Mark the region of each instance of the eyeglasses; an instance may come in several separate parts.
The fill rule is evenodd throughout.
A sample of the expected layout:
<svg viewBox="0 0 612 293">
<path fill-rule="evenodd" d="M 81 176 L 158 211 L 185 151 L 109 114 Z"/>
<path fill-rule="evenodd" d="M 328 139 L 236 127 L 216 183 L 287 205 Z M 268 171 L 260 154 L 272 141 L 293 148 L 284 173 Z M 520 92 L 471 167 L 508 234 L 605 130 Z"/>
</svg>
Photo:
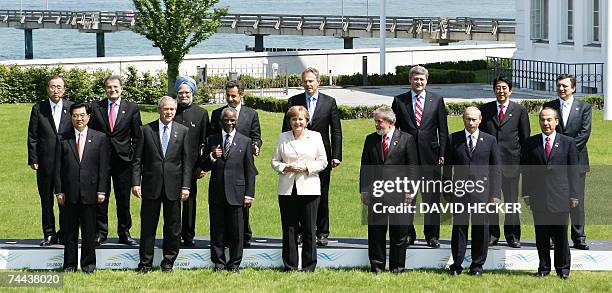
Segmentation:
<svg viewBox="0 0 612 293">
<path fill-rule="evenodd" d="M 89 114 L 82 113 L 80 114 L 72 114 L 71 117 L 75 119 L 82 118 L 87 117 L 85 116 L 89 116 Z"/>
</svg>

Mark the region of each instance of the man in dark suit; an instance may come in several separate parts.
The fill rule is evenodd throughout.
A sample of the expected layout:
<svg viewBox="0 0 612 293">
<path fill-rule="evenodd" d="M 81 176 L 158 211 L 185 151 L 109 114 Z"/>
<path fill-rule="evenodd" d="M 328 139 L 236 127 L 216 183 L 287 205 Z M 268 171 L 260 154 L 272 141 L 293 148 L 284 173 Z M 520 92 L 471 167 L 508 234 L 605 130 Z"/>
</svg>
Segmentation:
<svg viewBox="0 0 612 293">
<path fill-rule="evenodd" d="M 562 74 L 557 79 L 557 92 L 559 99 L 553 100 L 544 104 L 544 107 L 549 107 L 554 109 L 560 113 L 560 122 L 557 126 L 556 131 L 574 139 L 578 151 L 579 179 L 578 190 L 584 197 L 586 173 L 590 171 L 587 144 L 591 133 L 592 109 L 590 104 L 575 98 L 574 95 L 576 88 L 576 79 L 573 75 Z M 575 208 L 571 209 L 570 213 L 571 225 L 571 238 L 576 249 L 586 250 L 590 249 L 586 242 L 585 223 L 584 202 Z"/>
<path fill-rule="evenodd" d="M 451 134 L 445 151 L 444 179 L 453 182 L 453 186 L 457 186 L 456 182 L 463 181 L 466 187 L 470 181 L 476 188 L 472 190 L 455 190 L 451 193 L 445 194 L 447 201 L 464 208 L 462 212 L 453 213 L 453 226 L 451 240 L 451 248 L 453 263 L 450 267 L 450 275 L 460 275 L 463 269 L 462 264 L 466 254 L 468 239 L 467 235 L 470 222 L 472 226 L 471 237 L 471 253 L 472 262 L 469 269 L 471 275 L 482 276 L 484 263 L 486 262 L 489 240 L 488 213 L 468 213 L 468 206 L 474 204 L 499 204 L 501 189 L 501 158 L 495 137 L 479 130 L 478 128 L 482 120 L 481 112 L 475 107 L 467 107 L 464 112 L 463 119 L 465 129 Z"/>
<path fill-rule="evenodd" d="M 193 104 L 193 96 L 196 92 L 196 82 L 192 78 L 185 76 L 181 76 L 176 80 L 175 87 L 178 99 L 178 105 L 177 112 L 173 120 L 189 128 L 189 135 L 192 164 L 194 168 L 192 175 L 189 199 L 182 204 L 182 222 L 181 235 L 184 247 L 195 247 L 194 243 L 196 219 L 196 209 L 197 179 L 201 178 L 205 175 L 200 167 L 201 163 L 201 154 L 208 133 L 209 123 L 208 113 L 206 109 Z"/>
<path fill-rule="evenodd" d="M 67 272 L 76 272 L 78 253 L 78 231 L 80 226 L 82 234 L 80 268 L 86 273 L 93 273 L 96 265 L 95 245 L 97 205 L 103 202 L 106 197 L 110 150 L 108 144 L 108 140 L 105 134 L 88 128 L 88 124 L 90 117 L 90 109 L 86 104 L 78 103 L 70 106 L 70 112 L 74 129 L 63 137 L 57 151 L 56 160 L 55 185 L 58 203 L 64 207 L 64 262 L 63 269 Z"/>
<path fill-rule="evenodd" d="M 263 143 L 261 137 L 260 123 L 258 113 L 254 110 L 241 104 L 244 94 L 244 86 L 237 81 L 229 81 L 225 86 L 225 94 L 227 105 L 214 110 L 211 115 L 211 134 L 220 134 L 223 127 L 221 116 L 222 111 L 226 108 L 230 107 L 236 109 L 238 121 L 235 127 L 237 132 L 252 139 L 252 155 L 258 156 Z M 243 207 L 244 235 L 244 247 L 250 247 L 250 242 L 253 233 L 250 224 L 250 204 Z"/>
<path fill-rule="evenodd" d="M 335 99 L 318 91 L 318 87 L 320 83 L 320 75 L 317 69 L 308 67 L 302 74 L 302 84 L 305 91 L 304 93 L 290 97 L 288 101 L 288 108 L 295 106 L 304 106 L 308 110 L 310 117 L 307 127 L 307 129 L 319 132 L 321 134 L 327 157 L 329 161 L 328 165 L 325 170 L 321 171 L 319 174 L 321 185 L 321 195 L 319 205 L 317 212 L 317 227 L 316 231 L 317 241 L 317 245 L 325 247 L 328 243 L 328 237 L 330 233 L 329 214 L 329 189 L 331 174 L 331 169 L 339 166 L 342 160 L 342 131 L 339 113 Z M 291 130 L 288 117 L 285 117 L 282 128 L 282 132 Z"/>
<path fill-rule="evenodd" d="M 158 102 L 159 119 L 141 127 L 142 137 L 138 142 L 132 165 L 133 171 L 132 181 L 133 183 L 132 192 L 138 199 L 142 197 L 141 214 L 140 262 L 137 269 L 141 274 L 151 271 L 154 253 L 155 237 L 161 208 L 163 204 L 163 258 L 160 265 L 163 272 L 171 272 L 179 252 L 181 227 L 181 201 L 186 201 L 190 195 L 190 189 L 193 170 L 189 140 L 188 128 L 171 120 L 175 117 L 177 102 L 172 97 L 164 96 Z"/>
<path fill-rule="evenodd" d="M 51 76 L 47 82 L 47 87 L 48 99 L 35 104 L 32 108 L 28 128 L 28 164 L 36 173 L 38 190 L 41 201 L 42 219 L 42 228 L 44 237 L 40 245 L 45 246 L 56 244 L 62 241 L 59 230 L 56 235 L 54 212 L 53 210 L 54 202 L 54 185 L 55 157 L 56 149 L 63 134 L 70 132 L 71 128 L 69 108 L 72 102 L 62 98 L 65 91 L 65 82 L 62 76 Z M 59 206 L 59 226 L 61 229 L 63 213 L 63 207 Z"/>
<path fill-rule="evenodd" d="M 257 172 L 253 161 L 252 146 L 252 140 L 237 131 L 235 126 L 239 123 L 238 112 L 234 107 L 226 107 L 221 114 L 221 119 L 223 126 L 221 133 L 210 136 L 207 144 L 210 148 L 205 159 L 203 169 L 212 171 L 209 186 L 209 202 L 211 245 L 211 260 L 214 265 L 215 273 L 224 269 L 233 272 L 239 272 L 239 267 L 242 259 L 244 230 L 243 230 L 242 207 L 251 205 L 255 195 L 255 178 Z M 225 247 L 229 247 L 229 259 L 225 255 Z"/>
<path fill-rule="evenodd" d="M 394 97 L 392 108 L 398 118 L 396 125 L 399 129 L 412 135 L 416 139 L 420 170 L 420 175 L 426 180 L 439 180 L 441 176 L 440 166 L 444 164 L 444 155 L 448 134 L 447 120 L 444 101 L 441 96 L 426 90 L 428 74 L 427 69 L 421 66 L 414 66 L 409 73 L 411 88 L 409 92 Z M 431 212 L 424 215 L 424 231 L 425 239 L 429 247 L 439 248 L 440 224 L 440 213 Z M 427 192 L 422 194 L 423 202 L 430 205 L 440 203 L 440 192 Z M 412 225 L 409 232 L 409 243 L 412 244 L 416 238 L 416 233 Z"/>
<path fill-rule="evenodd" d="M 544 108 L 540 113 L 539 117 L 542 133 L 530 137 L 526 143 L 522 159 L 522 169 L 523 175 L 522 186 L 524 199 L 533 212 L 537 248 L 539 257 L 539 266 L 536 276 L 544 277 L 551 272 L 550 245 L 551 237 L 554 243 L 554 264 L 557 275 L 566 280 L 569 276 L 571 262 L 570 251 L 567 237 L 568 231 L 567 225 L 570 211 L 583 203 L 582 193 L 578 189 L 580 182 L 578 154 L 575 140 L 555 131 L 560 121 L 558 112 L 551 108 Z"/>
<path fill-rule="evenodd" d="M 485 104 L 480 107 L 482 114 L 482 122 L 479 127 L 480 131 L 490 134 L 496 138 L 502 161 L 502 192 L 505 203 L 518 203 L 518 189 L 520 173 L 520 166 L 521 148 L 530 134 L 530 126 L 527 108 L 510 100 L 512 93 L 512 82 L 503 75 L 494 80 L 493 84 L 496 100 Z M 504 233 L 508 246 L 519 249 L 521 232 L 520 227 L 520 215 L 515 213 L 505 213 Z M 497 245 L 500 236 L 499 215 L 495 212 L 489 219 L 490 246 Z"/>
<path fill-rule="evenodd" d="M 121 76 L 111 75 L 104 79 L 105 90 L 108 98 L 92 104 L 92 117 L 89 126 L 93 129 L 105 133 L 110 141 L 111 152 L 110 163 L 110 175 L 108 179 L 107 197 L 103 203 L 99 206 L 96 244 L 100 245 L 106 241 L 108 233 L 108 207 L 110 195 L 110 186 L 112 178 L 117 209 L 119 243 L 130 245 L 138 245 L 129 232 L 132 225 L 130 208 L 131 168 L 131 163 L 135 146 L 140 138 L 140 128 L 142 124 L 139 110 L 137 104 L 121 99 L 122 83 Z"/>
<path fill-rule="evenodd" d="M 414 207 L 413 201 L 416 191 L 387 193 L 383 195 L 375 194 L 373 182 L 380 180 L 392 180 L 405 177 L 411 180 L 418 180 L 416 167 L 418 163 L 415 140 L 411 135 L 395 128 L 396 117 L 392 109 L 388 106 L 383 106 L 374 111 L 374 119 L 377 131 L 367 136 L 364 145 L 361 159 L 360 182 L 361 199 L 363 204 L 368 207 L 368 249 L 371 271 L 378 273 L 384 271 L 386 263 L 386 236 L 388 227 L 390 243 L 389 268 L 391 272 L 400 273 L 404 271 L 405 265 L 408 231 L 408 225 L 412 223 L 415 214 L 407 211 L 399 213 L 380 212 L 384 206 L 396 206 L 400 204 L 406 204 Z"/>
</svg>

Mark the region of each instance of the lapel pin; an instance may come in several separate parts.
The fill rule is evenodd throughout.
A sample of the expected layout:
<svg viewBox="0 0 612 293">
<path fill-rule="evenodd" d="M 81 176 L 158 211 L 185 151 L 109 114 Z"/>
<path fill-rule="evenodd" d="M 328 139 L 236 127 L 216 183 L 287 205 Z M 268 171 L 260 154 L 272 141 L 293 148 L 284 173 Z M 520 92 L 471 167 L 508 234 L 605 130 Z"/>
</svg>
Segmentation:
<svg viewBox="0 0 612 293">
<path fill-rule="evenodd" d="M 192 127 L 196 127 L 196 124 L 192 122 L 190 122 Z"/>
<path fill-rule="evenodd" d="M 122 114 L 125 114 L 125 110 L 124 111 L 123 109 Z"/>
<path fill-rule="evenodd" d="M 478 140 L 483 141 L 483 138 L 482 137 Z"/>
<path fill-rule="evenodd" d="M 513 116 L 511 112 L 509 115 L 511 118 Z"/>
<path fill-rule="evenodd" d="M 554 146 L 558 148 L 559 146 L 558 142 L 557 144 L 556 142 Z"/>
<path fill-rule="evenodd" d="M 394 141 L 393 145 L 396 146 L 398 143 L 398 141 Z"/>
<path fill-rule="evenodd" d="M 575 108 L 576 111 L 579 111 L 579 108 Z"/>
<path fill-rule="evenodd" d="M 92 141 L 90 140 L 87 141 L 90 143 L 92 143 Z"/>
<path fill-rule="evenodd" d="M 63 109 L 63 112 L 66 113 L 67 113 L 66 109 Z"/>
<path fill-rule="evenodd" d="M 177 134 L 175 132 L 174 134 L 174 138 L 177 138 Z"/>
</svg>

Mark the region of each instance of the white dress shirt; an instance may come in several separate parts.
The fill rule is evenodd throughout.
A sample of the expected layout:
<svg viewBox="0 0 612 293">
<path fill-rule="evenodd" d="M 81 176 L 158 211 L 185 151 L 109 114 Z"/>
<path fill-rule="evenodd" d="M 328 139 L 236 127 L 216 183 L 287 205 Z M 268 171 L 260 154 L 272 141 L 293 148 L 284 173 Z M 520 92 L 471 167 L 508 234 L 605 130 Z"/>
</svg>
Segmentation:
<svg viewBox="0 0 612 293">
<path fill-rule="evenodd" d="M 503 104 L 504 108 L 503 106 L 503 110 L 504 118 L 507 111 L 509 103 L 509 100 L 506 100 Z M 497 109 L 497 114 L 499 118 L 500 109 L 500 105 L 503 105 L 498 102 L 500 101 L 496 101 Z"/>
<path fill-rule="evenodd" d="M 316 106 L 318 102 L 319 98 L 319 93 L 318 91 L 312 96 L 305 92 L 307 108 L 310 117 L 309 121 L 312 121 L 314 113 L 315 113 Z M 311 103 L 312 99 L 314 99 L 314 103 L 312 105 Z"/>
<path fill-rule="evenodd" d="M 564 99 L 559 98 L 560 106 L 560 110 L 562 117 L 563 126 L 565 127 L 567 123 L 568 119 L 574 99 L 574 96 L 572 96 L 566 101 L 562 100 Z"/>
<path fill-rule="evenodd" d="M 470 138 L 472 141 L 472 144 L 475 150 L 479 135 L 479 131 L 477 128 L 474 133 L 470 134 L 465 128 L 464 130 L 466 138 L 466 142 L 468 145 L 469 148 L 469 142 Z M 470 137 L 471 134 L 471 138 Z"/>
<path fill-rule="evenodd" d="M 60 99 L 58 103 L 53 102 L 51 99 L 49 99 L 50 105 L 55 126 L 57 132 L 59 133 L 59 127 L 61 120 L 62 113 L 63 107 L 63 99 Z"/>
<path fill-rule="evenodd" d="M 549 136 L 550 138 L 551 152 L 553 147 L 554 141 L 556 137 L 556 131 L 555 131 Z M 546 137 L 547 137 L 543 132 L 542 134 L 542 143 L 544 151 L 545 151 L 546 147 Z"/>
<path fill-rule="evenodd" d="M 79 132 L 75 127 L 75 145 L 78 141 L 78 145 L 79 149 L 76 151 L 82 155 L 84 154 L 84 150 L 85 144 L 87 137 L 88 127 L 86 126 L 83 130 L 83 131 L 79 133 Z"/>
<path fill-rule="evenodd" d="M 415 113 L 416 113 L 416 106 L 417 96 L 419 96 L 423 98 L 423 112 L 424 110 L 424 106 L 425 102 L 426 92 L 424 89 L 421 93 L 422 94 L 417 95 L 413 90 L 411 90 L 412 96 L 412 106 Z"/>
</svg>

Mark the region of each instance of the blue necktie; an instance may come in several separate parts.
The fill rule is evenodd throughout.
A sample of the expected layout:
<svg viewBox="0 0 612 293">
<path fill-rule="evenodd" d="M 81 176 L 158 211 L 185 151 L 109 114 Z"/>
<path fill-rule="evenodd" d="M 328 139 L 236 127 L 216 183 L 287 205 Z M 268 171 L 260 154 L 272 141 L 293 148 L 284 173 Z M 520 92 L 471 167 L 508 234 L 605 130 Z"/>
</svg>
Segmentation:
<svg viewBox="0 0 612 293">
<path fill-rule="evenodd" d="M 168 127 L 167 124 L 164 128 L 162 136 L 162 150 L 164 157 L 166 156 L 166 152 L 168 145 L 169 140 L 168 131 Z"/>
</svg>

